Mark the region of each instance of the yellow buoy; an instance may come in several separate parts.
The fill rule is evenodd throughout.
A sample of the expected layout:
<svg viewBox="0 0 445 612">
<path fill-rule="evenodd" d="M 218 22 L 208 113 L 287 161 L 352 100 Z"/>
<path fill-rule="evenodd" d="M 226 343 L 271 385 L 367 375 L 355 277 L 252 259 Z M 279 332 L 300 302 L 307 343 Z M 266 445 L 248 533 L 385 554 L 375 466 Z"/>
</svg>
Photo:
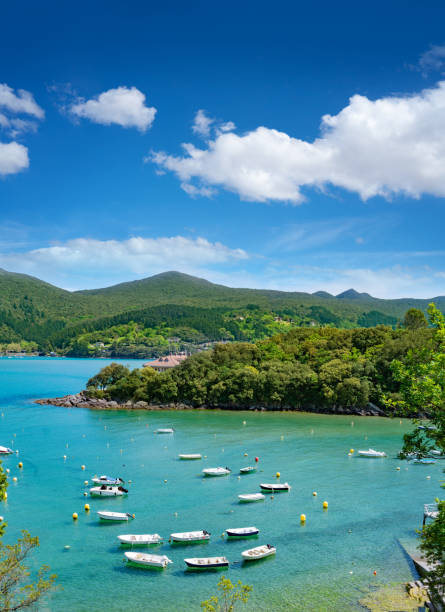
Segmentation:
<svg viewBox="0 0 445 612">
<path fill-rule="evenodd" d="M 73 520 L 77 520 L 78 519 L 78 515 L 75 511 L 72 515 Z"/>
<path fill-rule="evenodd" d="M 18 468 L 21 468 L 19 469 L 23 468 L 23 463 L 21 462 L 18 463 Z"/>
<path fill-rule="evenodd" d="M 247 457 L 248 455 L 248 453 L 244 453 L 244 456 Z"/>
<path fill-rule="evenodd" d="M 85 465 L 82 465 L 81 468 L 83 470 L 85 470 Z"/>
<path fill-rule="evenodd" d="M 85 486 L 89 485 L 88 484 L 88 480 L 85 480 L 84 483 Z"/>
<path fill-rule="evenodd" d="M 301 514 L 300 516 L 300 520 L 303 524 L 306 520 L 306 516 L 305 514 Z"/>
<path fill-rule="evenodd" d="M 323 503 L 323 509 L 328 509 L 328 503 L 329 502 L 325 501 Z"/>
<path fill-rule="evenodd" d="M 354 449 L 350 449 L 349 453 L 350 452 L 352 455 L 354 453 Z"/>
<path fill-rule="evenodd" d="M 313 496 L 317 496 L 317 492 L 315 490 L 312 494 Z"/>
<path fill-rule="evenodd" d="M 280 472 L 277 472 L 276 475 L 277 478 L 280 478 Z"/>
<path fill-rule="evenodd" d="M 87 513 L 90 509 L 90 507 L 88 503 L 84 505 L 84 509 Z"/>
</svg>

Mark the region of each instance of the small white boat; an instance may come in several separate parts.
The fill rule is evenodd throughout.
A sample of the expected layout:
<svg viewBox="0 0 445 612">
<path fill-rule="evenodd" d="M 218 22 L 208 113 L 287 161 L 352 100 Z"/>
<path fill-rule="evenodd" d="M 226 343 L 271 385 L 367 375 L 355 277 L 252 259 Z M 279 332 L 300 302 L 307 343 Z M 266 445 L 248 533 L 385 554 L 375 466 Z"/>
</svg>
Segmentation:
<svg viewBox="0 0 445 612">
<path fill-rule="evenodd" d="M 436 459 L 428 458 L 414 458 L 416 459 L 412 459 L 412 463 L 415 464 L 428 464 L 426 465 L 434 464 L 436 463 Z"/>
<path fill-rule="evenodd" d="M 227 529 L 225 530 L 228 537 L 249 537 L 254 536 L 259 534 L 259 530 L 255 527 L 245 527 L 241 528 L 237 528 Z"/>
<path fill-rule="evenodd" d="M 100 519 L 106 521 L 115 521 L 117 522 L 128 521 L 135 518 L 134 514 L 127 513 L 123 513 L 107 511 L 98 511 L 97 513 Z"/>
<path fill-rule="evenodd" d="M 106 476 L 107 475 L 103 475 L 99 477 L 96 476 L 92 478 L 92 482 L 97 485 L 119 486 L 124 484 L 124 480 L 118 477 L 119 478 L 114 478 Z"/>
<path fill-rule="evenodd" d="M 205 530 L 199 530 L 201 531 L 196 531 L 176 533 L 171 533 L 170 537 L 173 542 L 181 542 L 179 543 L 191 542 L 206 541 L 210 539 L 211 534 Z"/>
<path fill-rule="evenodd" d="M 241 553 L 244 560 L 248 561 L 261 559 L 276 554 L 276 548 L 268 544 L 260 546 L 244 551 Z"/>
<path fill-rule="evenodd" d="M 244 494 L 238 495 L 239 501 L 243 503 L 256 502 L 261 501 L 265 499 L 265 495 L 261 493 L 257 493 L 253 494 Z"/>
<path fill-rule="evenodd" d="M 199 558 L 189 558 L 183 559 L 188 567 L 194 569 L 202 569 L 206 570 L 210 569 L 227 568 L 229 565 L 229 560 L 225 557 L 203 557 Z"/>
<path fill-rule="evenodd" d="M 290 486 L 287 482 L 285 483 L 261 483 L 260 486 L 261 489 L 267 492 L 276 492 L 289 491 L 291 487 Z"/>
<path fill-rule="evenodd" d="M 128 490 L 122 487 L 101 485 L 101 486 L 94 487 L 90 488 L 89 492 L 91 496 L 102 497 L 122 496 L 128 494 Z"/>
<path fill-rule="evenodd" d="M 371 448 L 367 450 L 358 450 L 358 456 L 362 457 L 375 458 L 382 457 L 386 457 L 386 453 L 382 451 L 377 451 Z"/>
<path fill-rule="evenodd" d="M 12 454 L 19 451 L 14 451 L 14 450 L 8 447 L 2 446 L 0 446 L 0 455 L 7 455 Z"/>
<path fill-rule="evenodd" d="M 202 458 L 202 455 L 200 454 L 179 454 L 179 459 L 184 460 L 198 460 Z"/>
<path fill-rule="evenodd" d="M 149 554 L 137 552 L 126 552 L 124 553 L 128 563 L 142 567 L 149 568 L 158 568 L 165 569 L 169 564 L 174 563 L 165 555 L 161 555 Z"/>
<path fill-rule="evenodd" d="M 213 477 L 225 476 L 231 473 L 230 469 L 226 467 L 218 467 L 214 468 L 208 468 L 201 470 L 204 475 L 204 476 Z"/>
<path fill-rule="evenodd" d="M 248 466 L 240 469 L 240 474 L 246 474 L 253 473 L 257 471 L 257 467 L 255 466 Z"/>
<path fill-rule="evenodd" d="M 148 546 L 154 544 L 158 544 L 162 542 L 162 537 L 158 534 L 126 534 L 117 536 L 118 540 L 122 545 L 139 546 Z"/>
<path fill-rule="evenodd" d="M 155 430 L 154 433 L 159 434 L 172 434 L 174 433 L 174 429 L 172 428 L 159 428 Z"/>
</svg>

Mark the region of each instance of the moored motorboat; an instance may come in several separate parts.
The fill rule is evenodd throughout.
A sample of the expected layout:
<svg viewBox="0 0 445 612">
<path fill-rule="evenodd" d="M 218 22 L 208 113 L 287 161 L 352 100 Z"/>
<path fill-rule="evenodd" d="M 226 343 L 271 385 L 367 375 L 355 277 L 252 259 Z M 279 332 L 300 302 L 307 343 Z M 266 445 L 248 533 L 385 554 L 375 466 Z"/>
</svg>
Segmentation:
<svg viewBox="0 0 445 612">
<path fill-rule="evenodd" d="M 261 483 L 260 486 L 261 489 L 267 492 L 276 492 L 289 491 L 291 487 L 290 486 L 287 482 L 285 483 Z"/>
<path fill-rule="evenodd" d="M 245 503 L 256 502 L 261 501 L 265 499 L 265 496 L 261 493 L 256 493 L 254 494 L 242 494 L 238 495 L 239 500 L 241 503 Z"/>
<path fill-rule="evenodd" d="M 174 563 L 165 555 L 159 555 L 136 552 L 124 552 L 127 562 L 127 563 L 147 568 L 156 568 L 165 569 L 168 565 Z"/>
<path fill-rule="evenodd" d="M 183 559 L 188 567 L 188 568 L 205 570 L 214 569 L 227 568 L 229 565 L 229 560 L 225 557 L 202 557 L 200 558 L 189 558 Z"/>
<path fill-rule="evenodd" d="M 367 450 L 358 450 L 358 456 L 360 457 L 377 458 L 381 457 L 385 457 L 387 456 L 385 452 L 381 451 L 377 451 L 371 448 Z"/>
<path fill-rule="evenodd" d="M 248 537 L 255 536 L 259 534 L 259 529 L 253 526 L 253 527 L 234 528 L 228 529 L 225 530 L 228 537 Z"/>
<path fill-rule="evenodd" d="M 134 514 L 127 513 L 123 513 L 107 511 L 98 511 L 97 513 L 100 519 L 106 521 L 114 521 L 119 522 L 124 521 L 128 521 L 135 518 Z"/>
<path fill-rule="evenodd" d="M 201 470 L 204 475 L 204 476 L 211 477 L 216 477 L 223 476 L 227 475 L 231 473 L 231 470 L 227 467 L 218 467 L 214 468 L 208 468 Z"/>
<path fill-rule="evenodd" d="M 97 485 L 119 486 L 124 484 L 125 482 L 124 480 L 118 477 L 116 478 L 109 477 L 105 475 L 103 475 L 99 477 L 96 476 L 92 478 L 92 482 Z"/>
<path fill-rule="evenodd" d="M 253 473 L 257 471 L 257 467 L 255 466 L 248 466 L 240 469 L 240 474 L 246 474 Z"/>
<path fill-rule="evenodd" d="M 198 460 L 202 458 L 202 455 L 200 454 L 179 454 L 179 459 L 184 460 Z"/>
<path fill-rule="evenodd" d="M 162 542 L 163 538 L 159 534 L 126 534 L 117 536 L 118 540 L 122 545 L 139 546 L 148 546 L 154 544 L 158 544 Z"/>
<path fill-rule="evenodd" d="M 120 486 L 114 486 L 100 485 L 102 486 L 92 487 L 89 491 L 91 496 L 102 497 L 122 496 L 128 494 L 128 490 Z"/>
<path fill-rule="evenodd" d="M 154 433 L 159 434 L 172 434 L 174 433 L 174 429 L 172 428 L 159 428 L 155 430 Z"/>
<path fill-rule="evenodd" d="M 205 541 L 209 540 L 211 535 L 208 531 L 204 530 L 198 530 L 200 531 L 195 531 L 176 533 L 171 533 L 170 538 L 173 542 L 182 543 L 187 543 L 194 542 Z"/>
<path fill-rule="evenodd" d="M 250 549 L 242 552 L 243 560 L 249 561 L 261 559 L 272 555 L 276 554 L 276 549 L 274 546 L 267 544 Z"/>
<path fill-rule="evenodd" d="M 426 458 L 416 458 L 412 459 L 412 461 L 413 464 L 428 464 L 426 465 L 434 464 L 436 463 L 436 459 Z"/>
<path fill-rule="evenodd" d="M 8 447 L 2 446 L 0 446 L 0 455 L 7 455 L 15 453 L 13 452 L 19 452 L 14 450 Z"/>
<path fill-rule="evenodd" d="M 154 544 L 158 544 L 162 542 L 163 538 L 158 534 L 125 534 L 117 536 L 117 537 L 121 545 L 140 546 L 148 546 Z"/>
</svg>

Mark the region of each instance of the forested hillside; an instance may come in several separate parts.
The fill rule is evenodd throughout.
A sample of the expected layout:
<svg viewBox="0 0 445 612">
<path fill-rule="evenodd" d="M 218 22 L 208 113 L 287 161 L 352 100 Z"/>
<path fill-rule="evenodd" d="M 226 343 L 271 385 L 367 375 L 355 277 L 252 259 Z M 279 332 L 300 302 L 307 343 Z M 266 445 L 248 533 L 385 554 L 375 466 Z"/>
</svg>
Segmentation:
<svg viewBox="0 0 445 612">
<path fill-rule="evenodd" d="M 382 300 L 350 290 L 336 296 L 320 291 L 313 294 L 292 292 L 230 288 L 176 272 L 169 272 L 145 279 L 96 290 L 71 292 L 55 287 L 36 278 L 0 270 L 0 348 L 4 351 L 50 351 L 73 356 L 110 356 L 147 357 L 175 350 L 195 350 L 209 343 L 238 340 L 252 342 L 293 328 L 327 326 L 348 329 L 384 324 L 394 328 L 399 325 L 406 310 L 412 306 L 425 311 L 430 300 Z M 440 309 L 445 310 L 445 297 L 432 298 Z"/>
<path fill-rule="evenodd" d="M 89 396 L 123 402 L 130 400 L 152 403 L 183 403 L 193 406 L 247 408 L 256 407 L 302 409 L 317 409 L 342 412 L 351 408 L 358 409 L 366 407 L 371 403 L 386 411 L 383 396 L 398 399 L 399 385 L 393 376 L 391 365 L 394 359 L 404 362 L 411 351 L 432 349 L 433 329 L 422 327 L 412 330 L 394 330 L 388 327 L 380 326 L 369 329 L 342 330 L 331 328 L 297 329 L 254 343 L 219 344 L 212 350 L 191 356 L 180 365 L 160 375 L 149 367 L 131 372 L 122 366 L 108 366 L 88 382 Z"/>
</svg>

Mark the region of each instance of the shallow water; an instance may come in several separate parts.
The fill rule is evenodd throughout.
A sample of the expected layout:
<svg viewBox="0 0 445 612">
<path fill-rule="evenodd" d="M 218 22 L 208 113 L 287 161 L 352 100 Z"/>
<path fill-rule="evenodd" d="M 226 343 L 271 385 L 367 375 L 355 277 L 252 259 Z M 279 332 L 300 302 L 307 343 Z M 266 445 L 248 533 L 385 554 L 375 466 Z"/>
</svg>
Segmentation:
<svg viewBox="0 0 445 612">
<path fill-rule="evenodd" d="M 416 529 L 421 525 L 423 506 L 439 495 L 445 462 L 430 466 L 409 465 L 394 458 L 409 423 L 379 418 L 282 413 L 212 412 L 146 412 L 96 411 L 33 405 L 34 398 L 77 392 L 108 361 L 102 360 L 0 359 L 0 444 L 18 447 L 24 467 L 19 471 L 17 456 L 6 457 L 4 464 L 19 481 L 9 486 L 7 502 L 0 505 L 0 511 L 8 522 L 6 541 L 16 538 L 22 527 L 39 536 L 41 544 L 36 561 L 49 563 L 64 588 L 40 605 L 41 610 L 87 612 L 94 610 L 185 611 L 200 610 L 200 602 L 215 593 L 219 574 L 185 572 L 184 557 L 226 555 L 232 563 L 225 575 L 254 587 L 247 610 L 294 610 L 339 611 L 361 609 L 357 602 L 365 591 L 380 584 L 411 579 L 411 568 L 398 542 L 414 542 Z M 120 533 L 159 533 L 167 539 L 171 532 L 205 528 L 213 534 L 210 543 L 172 547 L 168 542 L 150 551 L 168 555 L 175 563 L 162 573 L 126 567 L 116 537 Z M 83 497 L 85 479 L 104 473 L 132 481 L 128 498 L 96 499 Z M 257 504 L 237 504 L 237 494 L 259 492 L 259 483 L 276 481 L 276 472 L 293 486 L 290 493 L 276 494 Z M 243 566 L 240 552 L 257 544 L 268 543 L 277 546 L 277 557 Z M 258 540 L 228 542 L 220 536 L 226 528 L 254 525 L 261 530 Z M 100 524 L 95 513 L 99 509 L 134 512 L 137 519 L 127 524 Z M 348 450 L 369 447 L 387 451 L 388 459 L 348 457 Z M 232 467 L 233 475 L 221 478 L 201 478 L 201 469 L 220 465 Z M 258 473 L 238 477 L 238 468 L 251 464 L 258 455 Z M 208 457 L 200 461 L 178 461 L 178 453 L 199 452 Z M 175 427 L 175 435 L 153 435 L 156 427 Z M 300 513 L 307 514 L 306 525 L 300 526 Z M 86 501 L 92 509 L 88 514 L 82 510 Z M 71 519 L 73 511 L 80 513 L 77 523 Z M 327 512 L 321 507 L 324 499 L 330 504 Z"/>
</svg>

